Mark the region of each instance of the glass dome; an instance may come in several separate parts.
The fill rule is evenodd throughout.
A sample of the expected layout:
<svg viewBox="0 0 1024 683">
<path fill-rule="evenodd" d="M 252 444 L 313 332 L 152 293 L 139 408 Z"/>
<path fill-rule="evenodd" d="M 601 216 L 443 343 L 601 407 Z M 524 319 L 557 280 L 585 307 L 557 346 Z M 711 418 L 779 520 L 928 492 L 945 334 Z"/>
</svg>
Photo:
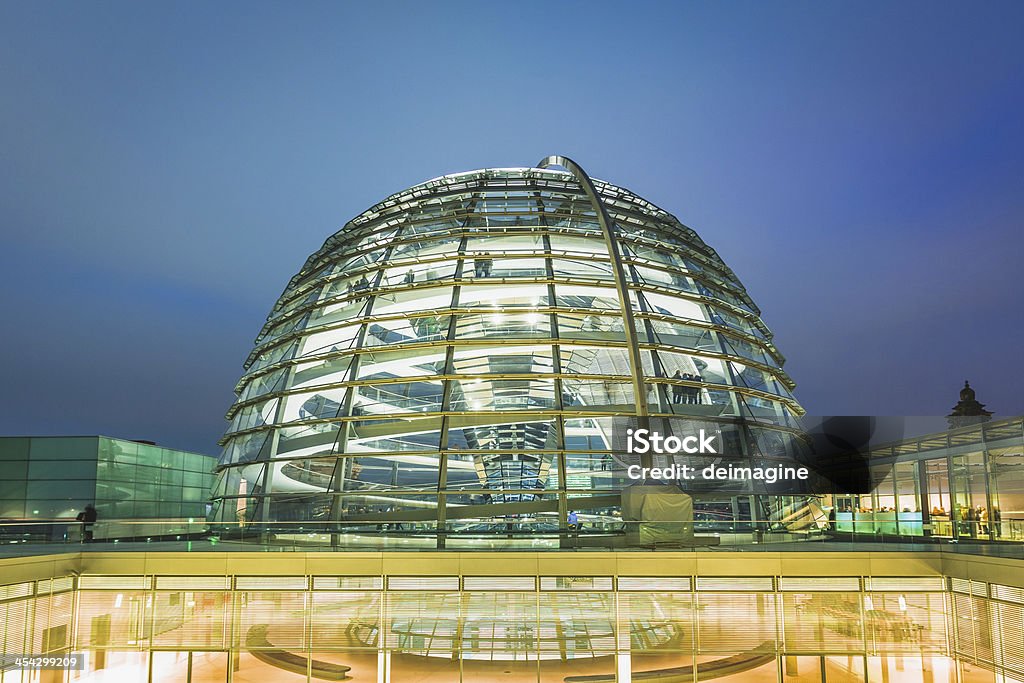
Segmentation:
<svg viewBox="0 0 1024 683">
<path fill-rule="evenodd" d="M 717 253 L 672 215 L 623 188 L 587 176 L 570 159 L 550 157 L 537 168 L 486 169 L 443 176 L 392 195 L 350 221 L 305 262 L 275 304 L 247 360 L 223 442 L 211 521 L 242 524 L 320 522 L 351 531 L 537 534 L 564 528 L 569 510 L 598 529 L 622 523 L 609 421 L 620 416 L 690 416 L 747 430 L 734 435 L 739 448 L 747 448 L 802 413 L 771 334 L 742 284 Z"/>
</svg>

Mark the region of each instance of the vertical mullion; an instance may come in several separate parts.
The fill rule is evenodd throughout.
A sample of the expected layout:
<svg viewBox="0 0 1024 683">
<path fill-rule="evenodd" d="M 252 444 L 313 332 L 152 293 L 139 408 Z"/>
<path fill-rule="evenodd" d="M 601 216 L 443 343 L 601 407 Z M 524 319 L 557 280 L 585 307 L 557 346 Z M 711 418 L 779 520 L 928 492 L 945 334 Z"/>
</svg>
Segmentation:
<svg viewBox="0 0 1024 683">
<path fill-rule="evenodd" d="M 342 499 L 346 472 L 351 471 L 351 464 L 346 456 L 348 440 L 351 429 L 352 406 L 359 386 L 356 382 L 361 365 L 362 354 L 369 325 L 368 319 L 372 314 L 373 307 L 385 272 L 382 266 L 378 270 L 372 287 L 367 294 L 366 307 L 362 314 L 363 321 L 356 338 L 354 347 L 357 352 L 352 358 L 348 371 L 350 384 L 337 416 L 346 418 L 339 427 L 333 450 L 335 457 L 335 463 L 331 478 L 327 488 L 327 494 L 331 497 L 329 519 L 333 522 L 341 521 Z M 388 246 L 382 258 L 382 263 L 387 263 L 394 249 L 393 244 Z M 397 229 L 395 236 L 396 242 L 405 230 L 404 226 Z M 337 537 L 332 533 L 332 541 Z"/>
<path fill-rule="evenodd" d="M 438 487 L 437 491 L 436 544 L 440 550 L 446 546 L 446 522 L 448 455 L 450 418 L 452 395 L 455 381 L 454 352 L 458 323 L 458 316 L 455 312 L 459 305 L 468 236 L 467 232 L 470 216 L 467 215 L 461 226 L 461 235 L 458 250 L 450 308 L 451 312 L 446 340 L 444 373 L 445 378 L 442 391 L 441 419 L 438 450 L 439 460 Z M 479 200 L 481 193 L 473 193 L 467 208 L 467 214 L 471 213 Z"/>
<path fill-rule="evenodd" d="M 625 276 L 614 223 L 593 182 L 583 169 L 572 160 L 561 156 L 552 156 L 544 159 L 538 164 L 538 168 L 546 168 L 551 165 L 559 165 L 570 171 L 585 194 L 595 212 L 608 251 L 620 304 L 620 310 L 632 369 L 636 407 L 636 415 L 645 421 L 649 413 L 642 366 L 640 359 L 635 323 L 629 296 L 629 284 Z M 650 455 L 642 456 L 649 460 Z M 643 466 L 651 466 L 648 462 Z"/>
<path fill-rule="evenodd" d="M 563 396 L 563 371 L 561 363 L 561 346 L 557 311 L 553 310 L 549 317 L 550 335 L 553 341 L 552 347 L 552 359 L 555 378 L 553 385 L 556 414 L 553 421 L 554 425 L 557 451 L 554 455 L 559 484 L 556 494 L 559 531 L 566 529 L 568 512 L 567 505 L 565 422 Z M 540 191 L 535 194 L 539 215 L 538 221 L 544 230 L 542 238 L 544 247 L 549 308 L 557 309 L 557 295 L 552 257 L 552 249 Z"/>
</svg>

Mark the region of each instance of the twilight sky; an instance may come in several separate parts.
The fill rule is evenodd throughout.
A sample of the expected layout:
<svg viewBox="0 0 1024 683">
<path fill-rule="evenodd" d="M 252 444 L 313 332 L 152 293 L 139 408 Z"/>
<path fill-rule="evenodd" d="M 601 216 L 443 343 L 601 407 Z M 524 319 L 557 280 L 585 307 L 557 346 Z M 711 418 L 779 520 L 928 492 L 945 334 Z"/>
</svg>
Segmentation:
<svg viewBox="0 0 1024 683">
<path fill-rule="evenodd" d="M 242 361 L 274 300 L 307 256 L 350 218 L 391 193 L 440 174 L 491 166 L 528 166 L 555 152 L 575 158 L 592 175 L 627 187 L 680 217 L 723 256 L 761 307 L 805 407 L 815 414 L 945 415 L 967 377 L 990 409 L 1003 416 L 1024 413 L 1024 278 L 1024 40 L 1024 2 L 897 2 L 893 3 L 454 3 L 1 3 L 0 25 L 0 434 L 110 434 L 215 454 Z"/>
</svg>

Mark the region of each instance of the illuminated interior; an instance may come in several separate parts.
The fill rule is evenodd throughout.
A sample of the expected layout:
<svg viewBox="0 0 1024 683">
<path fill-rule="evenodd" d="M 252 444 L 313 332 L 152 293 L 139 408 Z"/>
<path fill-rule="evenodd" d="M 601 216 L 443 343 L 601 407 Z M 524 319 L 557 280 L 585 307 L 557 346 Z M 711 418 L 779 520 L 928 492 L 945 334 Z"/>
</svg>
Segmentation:
<svg viewBox="0 0 1024 683">
<path fill-rule="evenodd" d="M 577 575 L 538 573 L 485 574 L 479 570 L 511 569 L 507 553 L 476 554 L 458 559 L 475 567 L 478 573 L 423 575 L 442 566 L 422 553 L 348 555 L 337 563 L 351 569 L 346 575 L 253 574 L 266 566 L 266 553 L 233 553 L 144 560 L 138 554 L 94 553 L 67 560 L 82 573 L 0 585 L 0 615 L 5 652 L 35 651 L 84 657 L 84 666 L 62 678 L 11 670 L 0 675 L 0 683 L 39 681 L 287 681 L 350 680 L 357 683 L 526 682 L 591 683 L 637 681 L 849 682 L 1010 683 L 1024 677 L 1024 593 L 1014 561 L 958 555 L 951 564 L 937 553 L 892 553 L 871 559 L 831 553 L 795 553 L 790 557 L 744 555 L 742 567 L 708 553 L 614 554 L 521 555 L 520 570 L 542 562 L 554 572 L 575 567 Z M 276 568 L 286 570 L 328 561 L 290 552 Z M 43 569 L 24 559 L 1 561 L 6 576 Z M 1007 582 L 962 578 L 1000 571 Z M 774 575 L 762 573 L 781 561 L 795 570 Z M 145 566 L 146 574 L 93 573 Z M 663 573 L 670 567 L 696 569 L 697 574 Z M 213 566 L 228 567 L 228 574 L 202 574 Z M 732 567 L 732 575 L 714 575 L 714 567 Z M 937 573 L 942 566 L 953 568 L 952 577 Z"/>
</svg>

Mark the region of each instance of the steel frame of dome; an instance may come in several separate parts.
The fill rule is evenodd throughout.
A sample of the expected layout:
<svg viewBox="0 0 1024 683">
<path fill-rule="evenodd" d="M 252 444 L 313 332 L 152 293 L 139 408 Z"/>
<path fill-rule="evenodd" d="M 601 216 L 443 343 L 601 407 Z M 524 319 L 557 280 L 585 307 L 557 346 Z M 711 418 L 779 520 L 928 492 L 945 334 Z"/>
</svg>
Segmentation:
<svg viewBox="0 0 1024 683">
<path fill-rule="evenodd" d="M 794 385 L 755 304 L 719 255 L 672 215 L 624 189 L 589 177 L 572 159 L 552 155 L 533 168 L 488 169 L 442 176 L 391 196 L 350 221 L 309 258 L 275 304 L 245 364 L 224 438 L 211 519 L 215 523 L 326 522 L 333 528 L 380 530 L 385 523 L 415 531 L 564 530 L 568 510 L 610 527 L 621 521 L 610 463 L 609 420 L 614 417 L 687 416 L 722 424 L 746 453 L 755 456 L 759 443 L 794 429 L 793 419 L 804 412 L 791 393 Z"/>
</svg>

